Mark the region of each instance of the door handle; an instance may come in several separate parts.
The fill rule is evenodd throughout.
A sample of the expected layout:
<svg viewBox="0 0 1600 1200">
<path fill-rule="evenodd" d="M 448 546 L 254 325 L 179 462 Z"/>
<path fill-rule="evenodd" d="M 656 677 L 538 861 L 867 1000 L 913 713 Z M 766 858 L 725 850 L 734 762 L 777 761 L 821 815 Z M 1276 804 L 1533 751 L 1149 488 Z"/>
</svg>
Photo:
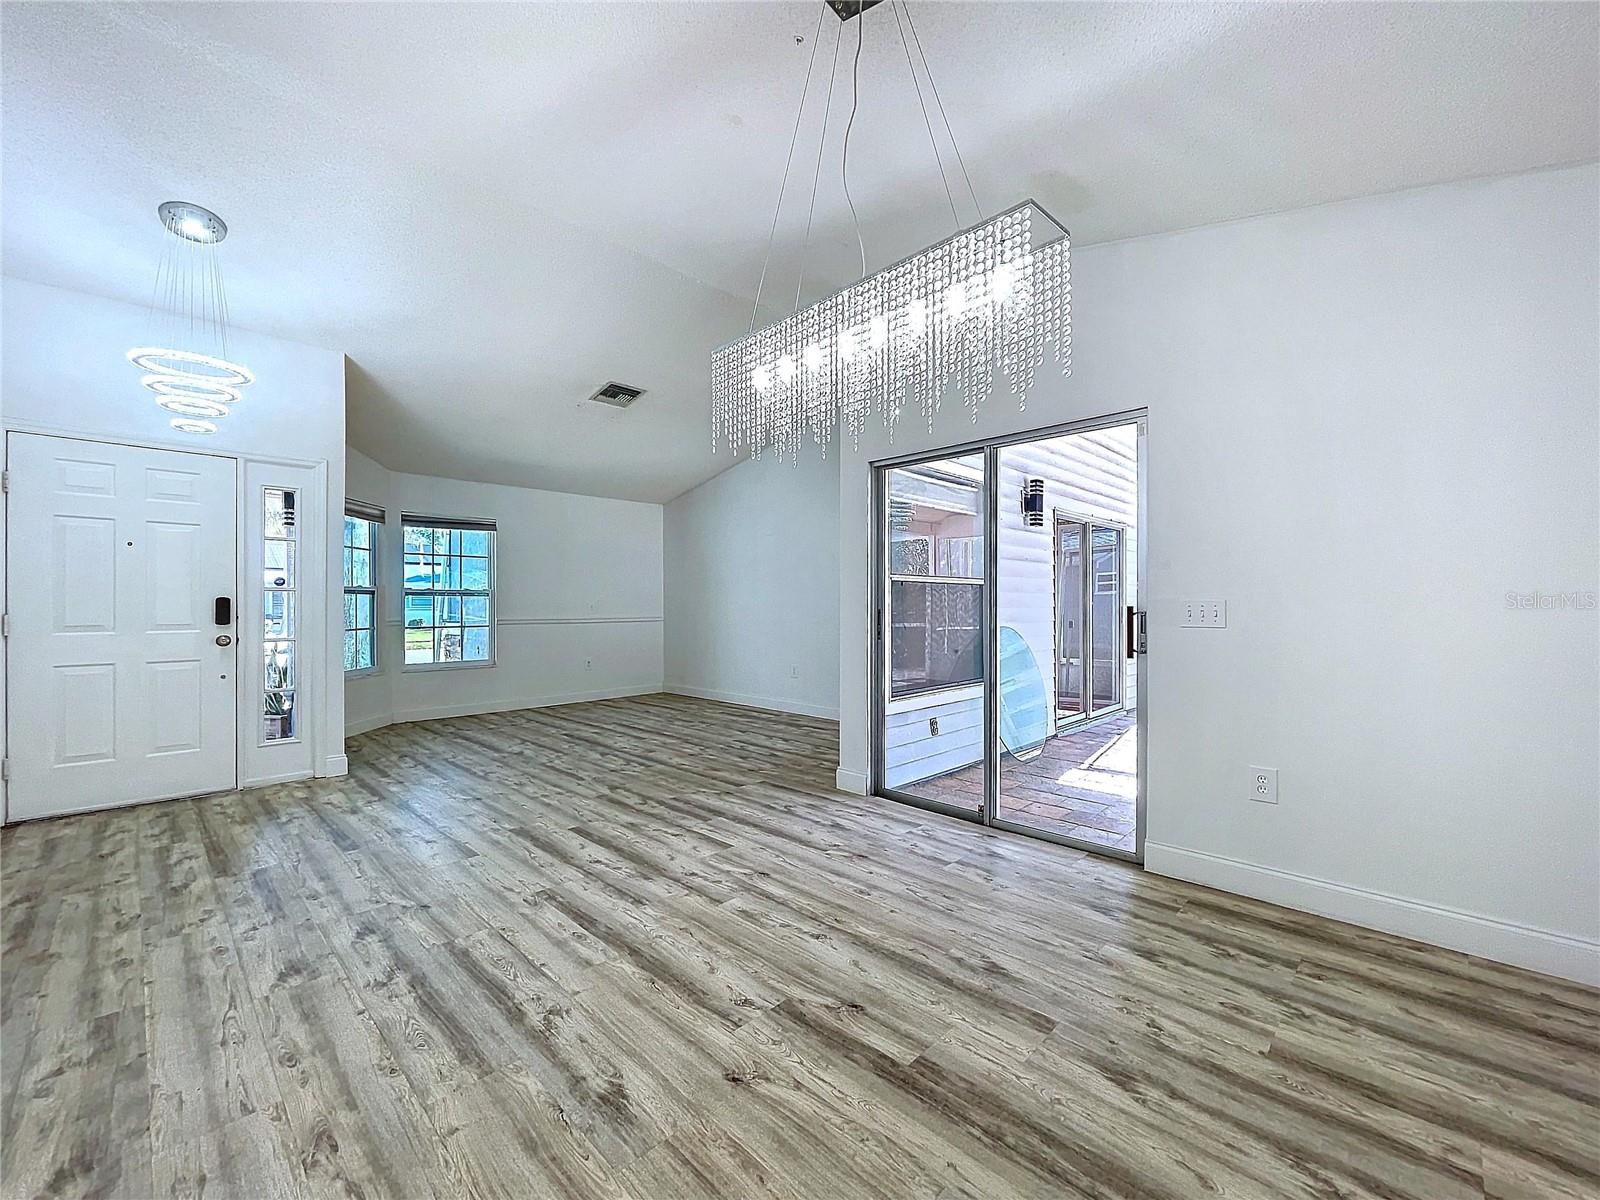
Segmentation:
<svg viewBox="0 0 1600 1200">
<path fill-rule="evenodd" d="M 233 640 L 231 636 L 225 634 L 219 635 L 215 638 L 215 644 L 222 647 L 226 647 L 231 645 Z"/>
<path fill-rule="evenodd" d="M 214 606 L 214 624 L 221 626 L 232 625 L 232 602 L 230 597 L 224 596 L 215 597 Z"/>
</svg>

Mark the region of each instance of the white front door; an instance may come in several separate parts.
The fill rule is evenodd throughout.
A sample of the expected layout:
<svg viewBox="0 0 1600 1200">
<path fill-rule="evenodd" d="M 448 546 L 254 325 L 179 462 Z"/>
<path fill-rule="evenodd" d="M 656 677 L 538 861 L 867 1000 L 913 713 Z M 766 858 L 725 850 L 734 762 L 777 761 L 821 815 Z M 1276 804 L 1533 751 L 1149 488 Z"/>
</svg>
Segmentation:
<svg viewBox="0 0 1600 1200">
<path fill-rule="evenodd" d="M 230 789 L 235 786 L 236 490 L 234 461 L 205 455 L 13 433 L 8 442 L 9 496 L 7 551 L 9 820 L 19 820 Z"/>
</svg>

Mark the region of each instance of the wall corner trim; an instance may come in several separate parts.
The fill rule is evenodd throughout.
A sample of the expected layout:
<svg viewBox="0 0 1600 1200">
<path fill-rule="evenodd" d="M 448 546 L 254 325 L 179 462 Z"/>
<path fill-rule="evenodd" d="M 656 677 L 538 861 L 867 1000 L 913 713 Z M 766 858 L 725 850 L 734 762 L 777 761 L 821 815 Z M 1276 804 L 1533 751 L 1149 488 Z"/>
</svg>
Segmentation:
<svg viewBox="0 0 1600 1200">
<path fill-rule="evenodd" d="M 1154 873 L 1202 885 L 1593 986 L 1600 986 L 1600 942 L 1272 868 L 1195 850 L 1146 841 L 1144 867 Z"/>
<path fill-rule="evenodd" d="M 865 773 L 854 771 L 841 767 L 836 770 L 836 787 L 841 791 L 857 795 L 866 795 L 868 791 L 868 782 Z"/>
<path fill-rule="evenodd" d="M 395 715 L 390 712 L 385 712 L 360 719 L 347 721 L 345 728 L 345 737 L 348 738 L 396 723 Z"/>
</svg>

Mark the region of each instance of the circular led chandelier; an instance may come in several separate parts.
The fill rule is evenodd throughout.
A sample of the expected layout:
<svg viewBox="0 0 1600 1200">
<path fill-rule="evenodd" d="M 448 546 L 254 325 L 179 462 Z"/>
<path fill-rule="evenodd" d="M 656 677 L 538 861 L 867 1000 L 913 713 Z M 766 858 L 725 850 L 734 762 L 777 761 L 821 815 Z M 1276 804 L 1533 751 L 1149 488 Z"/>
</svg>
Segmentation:
<svg viewBox="0 0 1600 1200">
<path fill-rule="evenodd" d="M 215 247 L 227 236 L 227 225 L 210 210 L 189 202 L 167 201 L 157 208 L 163 226 L 172 238 L 158 268 L 151 308 L 152 324 L 159 325 L 164 345 L 139 346 L 127 351 L 127 360 L 142 373 L 140 383 L 154 394 L 158 406 L 173 415 L 169 423 L 178 432 L 201 435 L 217 433 L 216 421 L 226 416 L 255 378 L 249 368 L 228 360 L 226 295 Z"/>
<path fill-rule="evenodd" d="M 851 109 L 843 140 L 841 183 L 854 220 L 846 169 L 866 11 L 883 0 L 827 0 L 819 19 L 747 334 L 711 352 L 712 443 L 758 457 L 768 447 L 793 458 L 807 436 L 825 451 L 840 425 L 857 446 L 869 410 L 877 408 L 891 436 L 907 403 L 919 408 L 931 431 L 947 384 L 961 390 L 974 423 L 998 373 L 1009 381 L 1022 406 L 1050 350 L 1064 375 L 1071 371 L 1070 238 L 1065 228 L 1031 199 L 992 216 L 983 217 L 905 0 L 889 0 L 956 228 L 954 234 L 870 276 L 858 219 L 855 228 L 862 263 L 858 281 L 801 310 L 802 273 L 792 313 L 758 330 L 755 324 L 825 16 L 830 10 L 840 19 L 815 162 L 819 174 L 844 23 L 856 22 Z M 914 51 L 979 220 L 963 228 L 913 57 Z M 808 210 L 802 257 L 808 247 L 813 210 Z"/>
</svg>

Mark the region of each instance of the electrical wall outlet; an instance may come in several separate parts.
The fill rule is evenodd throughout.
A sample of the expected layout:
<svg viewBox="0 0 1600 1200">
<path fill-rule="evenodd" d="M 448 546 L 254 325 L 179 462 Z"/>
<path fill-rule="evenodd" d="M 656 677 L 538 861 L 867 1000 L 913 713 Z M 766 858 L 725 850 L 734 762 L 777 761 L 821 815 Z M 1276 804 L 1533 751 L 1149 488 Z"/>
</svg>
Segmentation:
<svg viewBox="0 0 1600 1200">
<path fill-rule="evenodd" d="M 1181 626 L 1186 627 L 1217 628 L 1227 627 L 1227 603 L 1222 600 L 1191 600 L 1181 602 Z"/>
<path fill-rule="evenodd" d="M 937 736 L 939 732 L 939 725 L 937 717 L 929 717 L 929 736 Z"/>
<path fill-rule="evenodd" d="M 789 676 L 792 679 L 799 679 L 799 671 L 797 666 L 791 666 Z"/>
<path fill-rule="evenodd" d="M 1259 803 L 1278 804 L 1278 772 L 1277 768 L 1249 766 L 1249 798 Z"/>
</svg>

